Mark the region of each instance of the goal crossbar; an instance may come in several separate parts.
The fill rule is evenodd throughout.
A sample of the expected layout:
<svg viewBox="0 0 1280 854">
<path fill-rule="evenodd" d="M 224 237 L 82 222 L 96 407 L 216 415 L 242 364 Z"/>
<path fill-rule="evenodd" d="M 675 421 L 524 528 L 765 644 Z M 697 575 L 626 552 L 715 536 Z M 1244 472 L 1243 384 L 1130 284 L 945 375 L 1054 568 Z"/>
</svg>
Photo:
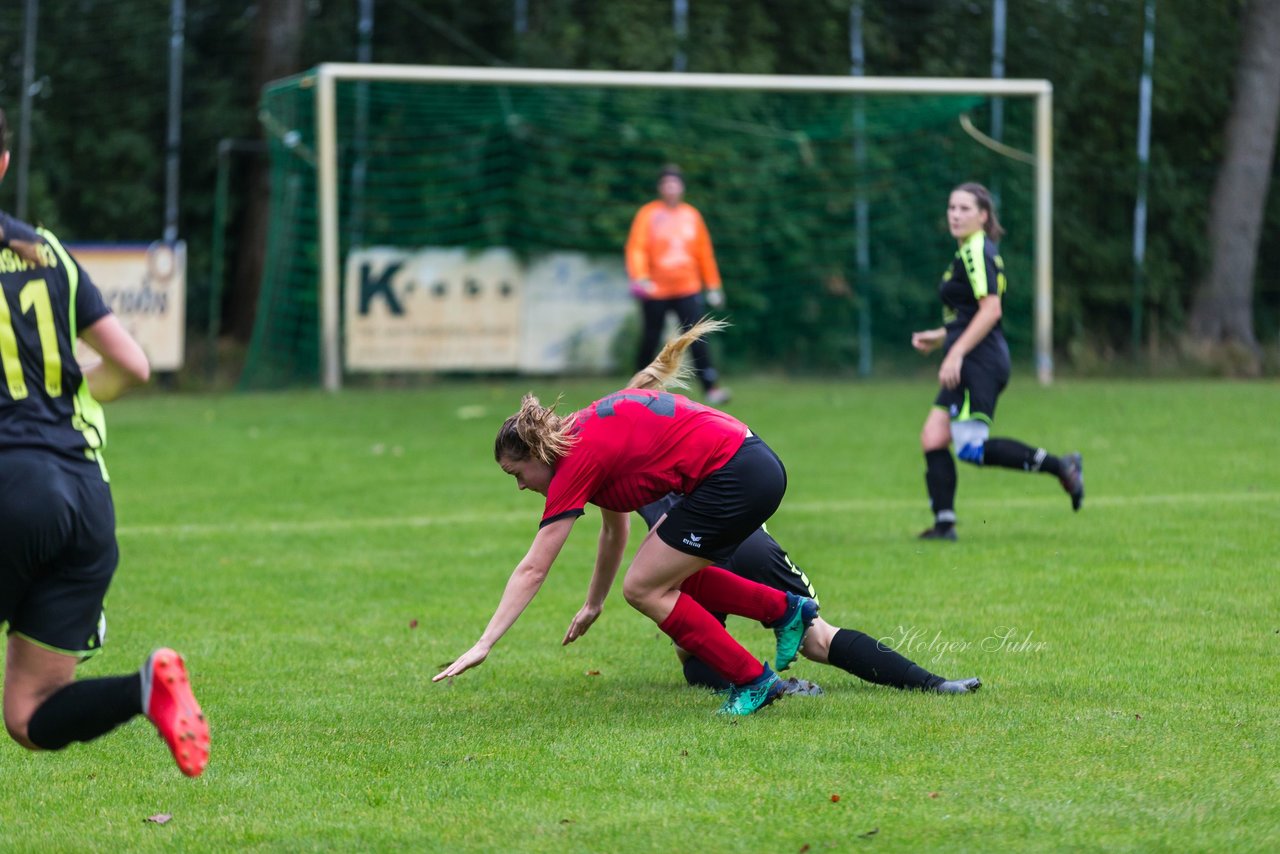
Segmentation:
<svg viewBox="0 0 1280 854">
<path fill-rule="evenodd" d="M 342 384 L 340 328 L 340 274 L 336 84 L 340 81 L 382 81 L 519 86 L 577 86 L 619 88 L 730 90 L 889 95 L 956 95 L 1033 98 L 1034 102 L 1034 275 L 1035 285 L 1034 340 L 1037 377 L 1043 385 L 1052 382 L 1052 84 L 1042 79 L 950 78 L 733 74 L 607 71 L 353 63 L 323 63 L 303 77 L 303 85 L 315 86 L 318 217 L 320 260 L 319 302 L 320 310 L 321 375 L 325 389 L 336 392 Z"/>
</svg>

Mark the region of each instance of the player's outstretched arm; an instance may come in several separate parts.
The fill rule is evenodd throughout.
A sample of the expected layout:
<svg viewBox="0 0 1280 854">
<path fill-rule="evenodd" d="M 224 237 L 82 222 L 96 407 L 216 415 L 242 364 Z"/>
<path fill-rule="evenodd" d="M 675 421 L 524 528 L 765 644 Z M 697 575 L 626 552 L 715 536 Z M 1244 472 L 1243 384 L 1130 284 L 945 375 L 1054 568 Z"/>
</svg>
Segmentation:
<svg viewBox="0 0 1280 854">
<path fill-rule="evenodd" d="M 558 520 L 540 529 L 526 555 L 516 567 L 507 584 L 500 602 L 484 632 L 476 644 L 433 678 L 433 682 L 457 675 L 482 663 L 496 644 L 515 622 L 537 593 L 565 542 L 575 520 L 573 517 Z"/>
<path fill-rule="evenodd" d="M 629 535 L 630 515 L 602 509 L 602 526 L 598 546 L 596 562 L 584 605 L 574 617 L 562 641 L 562 645 L 567 645 L 586 633 L 599 616 L 621 563 Z"/>
<path fill-rule="evenodd" d="M 94 398 L 101 402 L 114 400 L 130 387 L 146 383 L 150 377 L 150 365 L 141 347 L 123 326 L 114 314 L 107 314 L 87 328 L 80 331 L 80 336 L 100 356 L 100 360 L 87 366 L 84 374 Z"/>
</svg>

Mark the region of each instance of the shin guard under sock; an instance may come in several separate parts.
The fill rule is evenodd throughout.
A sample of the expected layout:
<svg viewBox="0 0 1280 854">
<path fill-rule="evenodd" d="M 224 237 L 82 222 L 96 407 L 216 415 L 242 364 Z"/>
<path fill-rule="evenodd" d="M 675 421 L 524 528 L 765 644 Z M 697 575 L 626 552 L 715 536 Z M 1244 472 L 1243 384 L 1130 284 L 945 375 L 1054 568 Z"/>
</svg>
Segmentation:
<svg viewBox="0 0 1280 854">
<path fill-rule="evenodd" d="M 931 506 L 937 522 L 951 525 L 955 522 L 954 503 L 957 481 L 957 476 L 955 462 L 949 449 L 925 451 L 926 469 L 925 478 Z"/>
<path fill-rule="evenodd" d="M 787 598 L 784 592 L 741 577 L 719 567 L 708 566 L 684 580 L 680 590 L 693 598 L 707 610 L 712 612 L 738 615 L 770 624 L 781 618 L 786 612 Z"/>
<path fill-rule="evenodd" d="M 671 613 L 658 627 L 680 647 L 703 661 L 726 680 L 734 684 L 745 684 L 759 677 L 763 672 L 763 665 L 741 646 L 713 616 L 689 595 L 681 592 Z"/>
<path fill-rule="evenodd" d="M 28 723 L 28 738 L 35 745 L 46 750 L 60 750 L 74 741 L 87 742 L 107 733 L 141 713 L 141 678 L 139 674 L 80 680 L 69 684 L 55 692 L 38 707 Z"/>
<path fill-rule="evenodd" d="M 945 681 L 942 677 L 935 675 L 860 631 L 839 628 L 831 642 L 828 653 L 828 662 L 868 682 L 900 688 L 931 689 Z"/>
<path fill-rule="evenodd" d="M 1032 472 L 1042 472 L 1057 476 L 1060 472 L 1059 459 L 1041 448 L 1034 448 L 1014 439 L 1002 438 L 991 438 L 986 441 L 984 449 L 984 464 Z"/>
</svg>

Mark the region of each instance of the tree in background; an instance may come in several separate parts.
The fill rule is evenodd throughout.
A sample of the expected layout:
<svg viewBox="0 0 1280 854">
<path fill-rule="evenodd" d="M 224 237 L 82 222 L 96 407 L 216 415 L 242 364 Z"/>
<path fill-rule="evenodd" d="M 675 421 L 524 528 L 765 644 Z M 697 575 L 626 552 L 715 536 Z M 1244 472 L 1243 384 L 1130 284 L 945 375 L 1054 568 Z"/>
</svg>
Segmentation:
<svg viewBox="0 0 1280 854">
<path fill-rule="evenodd" d="M 1167 353 L 1167 343 L 1192 331 L 1201 342 L 1227 339 L 1222 317 L 1234 310 L 1232 324 L 1270 358 L 1280 337 L 1280 241 L 1259 241 L 1258 234 L 1280 232 L 1280 194 L 1265 195 L 1277 167 L 1258 160 L 1244 190 L 1258 194 L 1259 219 L 1247 244 L 1257 248 L 1257 266 L 1213 274 L 1213 265 L 1241 255 L 1216 247 L 1249 234 L 1224 220 L 1247 209 L 1237 194 L 1212 205 L 1216 176 L 1226 186 L 1228 149 L 1257 131 L 1258 111 L 1242 103 L 1244 71 L 1274 63 L 1280 47 L 1257 46 L 1264 29 L 1251 18 L 1274 13 L 1275 0 L 1158 0 L 1145 311 L 1149 353 Z M 1055 343 L 1064 365 L 1110 371 L 1144 355 L 1129 352 L 1133 273 L 1129 240 L 1136 171 L 1134 145 L 1141 51 L 1141 4 L 1128 0 L 1010 3 L 1006 69 L 1010 77 L 1047 78 L 1055 85 L 1054 217 Z M 33 104 L 29 215 L 70 240 L 154 240 L 162 225 L 169 4 L 155 0 L 77 0 L 71 5 L 43 0 L 35 62 L 39 90 Z M 210 288 L 223 292 L 222 335 L 248 337 L 257 300 L 264 234 L 262 177 L 240 159 L 231 176 L 231 253 L 245 259 L 214 286 L 208 276 L 218 142 L 258 135 L 261 82 L 324 62 L 356 59 L 357 0 L 203 0 L 187 4 L 179 234 L 189 242 L 188 321 L 191 330 L 206 329 Z M 513 0 L 376 0 L 372 55 L 377 62 L 647 70 L 670 70 L 676 46 L 670 0 L 527 0 L 524 29 L 516 32 Z M 687 54 L 689 71 L 845 75 L 849 67 L 848 0 L 690 0 Z M 984 76 L 990 72 L 991 0 L 863 0 L 867 73 L 884 76 Z M 0 101 L 17 127 L 23 67 L 23 3 L 0 17 Z M 1209 287 L 1224 280 L 1241 283 L 1234 309 Z M 1235 68 L 1243 69 L 1235 91 L 1242 128 L 1227 130 Z M 1029 143 L 1009 114 L 1005 142 L 1025 149 Z M 1207 240 L 1210 210 L 1221 211 L 1223 241 Z M 12 211 L 16 182 L 0 184 L 0 207 Z M 1030 224 L 1017 220 L 1010 240 L 1025 236 Z M 1242 43 L 1260 54 L 1242 64 Z M 267 37 L 279 19 L 278 42 Z"/>
<path fill-rule="evenodd" d="M 223 314 L 225 332 L 241 341 L 247 341 L 252 333 L 258 294 L 263 273 L 270 196 L 269 171 L 265 158 L 255 158 L 248 186 L 245 213 L 240 225 L 234 285 L 227 289 Z M 305 19 L 304 0 L 261 0 L 256 5 L 257 17 L 253 35 L 252 76 L 253 92 L 259 92 L 270 81 L 301 71 L 301 50 Z"/>
<path fill-rule="evenodd" d="M 1209 236 L 1212 265 L 1197 289 L 1188 329 L 1194 350 L 1209 361 L 1253 376 L 1261 372 L 1260 352 L 1254 330 L 1254 286 L 1258 248 L 1276 148 L 1277 123 L 1280 118 L 1280 0 L 1250 0 L 1242 17 L 1243 41 L 1236 72 L 1236 89 L 1225 133 L 1225 151 L 1210 202 Z"/>
</svg>

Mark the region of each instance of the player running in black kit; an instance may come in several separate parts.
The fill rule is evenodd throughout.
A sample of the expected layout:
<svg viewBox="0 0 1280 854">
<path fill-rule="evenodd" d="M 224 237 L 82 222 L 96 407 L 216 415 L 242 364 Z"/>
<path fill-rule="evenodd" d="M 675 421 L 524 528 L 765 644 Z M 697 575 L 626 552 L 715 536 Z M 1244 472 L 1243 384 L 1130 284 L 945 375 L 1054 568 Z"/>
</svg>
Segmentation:
<svg viewBox="0 0 1280 854">
<path fill-rule="evenodd" d="M 107 307 L 99 290 L 51 232 L 34 229 L 0 211 L 0 360 L 4 364 L 0 391 L 0 624 L 9 623 L 2 714 L 10 737 L 28 749 L 59 750 L 74 741 L 91 741 L 142 713 L 158 728 L 183 773 L 195 777 L 204 770 L 209 754 L 209 729 L 192 693 L 181 657 L 171 649 L 155 650 L 138 673 L 75 681 L 75 665 L 98 652 L 105 634 L 104 598 L 118 562 L 114 512 L 102 450 L 106 436 L 101 400 L 111 400 L 127 388 L 150 378 L 146 355 Z M 102 358 L 83 371 L 75 357 L 75 339 L 84 339 Z M 0 110 L 0 179 L 8 168 L 4 114 Z"/>
<path fill-rule="evenodd" d="M 959 459 L 977 466 L 989 465 L 1054 475 L 1070 496 L 1074 511 L 1080 508 L 1084 495 L 1082 457 L 1078 452 L 1058 457 L 1010 438 L 988 438 L 998 398 L 1010 379 L 1010 354 L 1001 327 L 1001 299 L 1007 282 L 996 243 L 1003 234 L 989 190 L 977 183 L 965 183 L 952 190 L 947 211 L 949 230 L 959 247 L 938 289 L 944 306 L 945 326 L 913 333 L 912 346 L 922 354 L 944 347 L 944 358 L 938 374 L 941 387 L 920 434 L 926 465 L 926 481 L 935 523 L 919 535 L 924 539 L 956 540 L 954 500 L 958 473 L 949 447 L 954 444 Z"/>
</svg>

